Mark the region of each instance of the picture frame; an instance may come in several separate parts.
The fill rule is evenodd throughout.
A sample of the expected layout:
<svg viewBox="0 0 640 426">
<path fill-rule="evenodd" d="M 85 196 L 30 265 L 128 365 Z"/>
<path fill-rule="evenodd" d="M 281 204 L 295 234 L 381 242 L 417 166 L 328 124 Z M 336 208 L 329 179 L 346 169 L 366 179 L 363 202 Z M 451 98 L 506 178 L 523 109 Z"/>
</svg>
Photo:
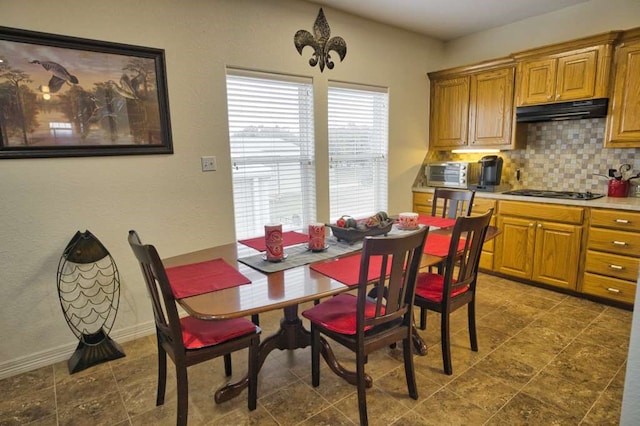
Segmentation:
<svg viewBox="0 0 640 426">
<path fill-rule="evenodd" d="M 168 99 L 164 50 L 25 30 L 0 26 L 0 159 L 161 154 L 173 154 L 173 149 Z"/>
</svg>

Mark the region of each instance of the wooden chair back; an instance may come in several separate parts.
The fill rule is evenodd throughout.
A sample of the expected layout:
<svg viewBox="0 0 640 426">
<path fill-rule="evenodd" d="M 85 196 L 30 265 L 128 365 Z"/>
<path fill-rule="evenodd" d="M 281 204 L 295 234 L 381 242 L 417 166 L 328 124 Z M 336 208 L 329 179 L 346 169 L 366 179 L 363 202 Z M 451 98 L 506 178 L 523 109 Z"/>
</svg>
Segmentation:
<svg viewBox="0 0 640 426">
<path fill-rule="evenodd" d="M 357 338 L 364 339 L 365 333 L 371 333 L 380 327 L 391 326 L 393 321 L 397 321 L 398 325 L 411 326 L 412 320 L 411 312 L 414 298 L 416 281 L 427 233 L 429 227 L 424 227 L 410 236 L 386 237 L 366 237 L 363 244 L 358 289 L 357 311 L 356 318 Z M 372 257 L 381 257 L 380 272 L 380 277 L 374 284 L 370 283 L 368 277 Z M 376 307 L 372 316 L 365 315 L 365 308 L 366 302 L 375 301 Z M 387 279 L 385 277 L 390 264 L 390 272 Z"/>
<path fill-rule="evenodd" d="M 145 283 L 152 302 L 154 318 L 157 330 L 167 342 L 172 346 L 174 350 L 180 348 L 184 349 L 180 321 L 175 299 L 163 264 L 155 247 L 151 245 L 146 245 L 142 244 L 138 234 L 133 230 L 129 232 L 128 240 L 134 254 L 140 264 Z"/>
<path fill-rule="evenodd" d="M 440 216 L 454 219 L 460 216 L 469 216 L 472 210 L 475 191 L 467 190 L 458 190 L 443 188 L 435 188 L 432 208 L 432 216 Z M 440 215 L 438 211 L 441 208 Z"/>
</svg>

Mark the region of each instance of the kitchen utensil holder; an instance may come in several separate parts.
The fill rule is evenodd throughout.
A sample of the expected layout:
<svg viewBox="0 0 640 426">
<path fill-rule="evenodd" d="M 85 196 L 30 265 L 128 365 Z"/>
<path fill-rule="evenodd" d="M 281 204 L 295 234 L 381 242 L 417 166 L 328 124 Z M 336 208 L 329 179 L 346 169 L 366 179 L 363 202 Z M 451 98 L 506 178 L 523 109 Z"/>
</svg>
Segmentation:
<svg viewBox="0 0 640 426">
<path fill-rule="evenodd" d="M 618 180 L 612 179 L 608 181 L 608 197 L 627 197 L 629 190 L 629 180 Z"/>
</svg>

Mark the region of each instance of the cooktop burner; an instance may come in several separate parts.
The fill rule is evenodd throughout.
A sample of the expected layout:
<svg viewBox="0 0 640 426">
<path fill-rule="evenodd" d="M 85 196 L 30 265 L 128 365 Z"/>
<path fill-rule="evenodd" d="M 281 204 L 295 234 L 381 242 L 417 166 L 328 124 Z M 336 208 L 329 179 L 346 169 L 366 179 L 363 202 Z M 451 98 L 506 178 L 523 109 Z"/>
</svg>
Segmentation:
<svg viewBox="0 0 640 426">
<path fill-rule="evenodd" d="M 588 192 L 554 191 L 546 190 L 524 189 L 503 192 L 503 194 L 508 195 L 539 197 L 562 199 L 589 200 L 600 198 L 604 196 L 603 194 Z"/>
</svg>

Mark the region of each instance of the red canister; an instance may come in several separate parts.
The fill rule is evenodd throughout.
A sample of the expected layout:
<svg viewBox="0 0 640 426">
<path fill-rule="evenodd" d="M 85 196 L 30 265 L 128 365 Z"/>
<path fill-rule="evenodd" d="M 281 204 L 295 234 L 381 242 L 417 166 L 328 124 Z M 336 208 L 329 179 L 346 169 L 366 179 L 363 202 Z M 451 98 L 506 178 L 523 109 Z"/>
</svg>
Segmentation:
<svg viewBox="0 0 640 426">
<path fill-rule="evenodd" d="M 618 180 L 612 179 L 608 181 L 608 197 L 627 197 L 629 189 L 629 180 Z"/>
</svg>

